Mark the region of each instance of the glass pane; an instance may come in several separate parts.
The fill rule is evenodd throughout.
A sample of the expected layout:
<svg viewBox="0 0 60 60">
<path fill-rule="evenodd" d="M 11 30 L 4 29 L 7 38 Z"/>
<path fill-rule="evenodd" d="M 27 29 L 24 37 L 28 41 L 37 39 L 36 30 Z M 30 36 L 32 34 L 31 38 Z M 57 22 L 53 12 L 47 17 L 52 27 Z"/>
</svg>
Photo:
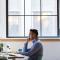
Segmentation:
<svg viewBox="0 0 60 60">
<path fill-rule="evenodd" d="M 42 36 L 57 36 L 57 16 L 42 16 L 41 19 L 42 23 L 41 21 L 42 25 Z"/>
<path fill-rule="evenodd" d="M 59 37 L 60 35 L 60 18 L 59 20 Z"/>
<path fill-rule="evenodd" d="M 59 21 L 59 36 L 60 36 L 60 21 Z M 60 20 L 60 19 L 59 19 Z"/>
<path fill-rule="evenodd" d="M 59 37 L 60 35 L 60 0 L 59 1 Z"/>
<path fill-rule="evenodd" d="M 24 13 L 24 0 L 8 0 L 8 11 L 9 13 L 7 14 L 12 15 L 23 15 Z"/>
<path fill-rule="evenodd" d="M 10 37 L 14 37 L 15 36 L 16 37 L 21 36 L 19 37 L 24 36 L 24 17 L 22 16 L 9 16 L 8 19 L 9 19 L 8 22 L 9 26 L 8 24 L 8 34 Z"/>
<path fill-rule="evenodd" d="M 41 3 L 42 5 L 41 4 L 42 15 L 57 15 L 57 0 L 40 0 L 43 2 Z"/>
<path fill-rule="evenodd" d="M 40 15 L 40 0 L 25 0 L 25 14 L 28 15 Z"/>
<path fill-rule="evenodd" d="M 25 36 L 28 36 L 30 28 L 31 29 L 37 29 L 39 33 L 39 37 L 40 35 L 40 16 L 26 16 L 25 19 Z"/>
</svg>

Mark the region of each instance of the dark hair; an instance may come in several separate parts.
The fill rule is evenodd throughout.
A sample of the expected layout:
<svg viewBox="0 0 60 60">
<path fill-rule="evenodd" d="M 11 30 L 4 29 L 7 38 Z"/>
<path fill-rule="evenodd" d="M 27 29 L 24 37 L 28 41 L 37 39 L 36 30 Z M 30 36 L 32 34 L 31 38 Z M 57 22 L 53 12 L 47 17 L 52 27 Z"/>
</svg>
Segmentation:
<svg viewBox="0 0 60 60">
<path fill-rule="evenodd" d="M 30 31 L 36 34 L 37 37 L 38 35 L 38 30 L 34 29 L 30 29 Z"/>
</svg>

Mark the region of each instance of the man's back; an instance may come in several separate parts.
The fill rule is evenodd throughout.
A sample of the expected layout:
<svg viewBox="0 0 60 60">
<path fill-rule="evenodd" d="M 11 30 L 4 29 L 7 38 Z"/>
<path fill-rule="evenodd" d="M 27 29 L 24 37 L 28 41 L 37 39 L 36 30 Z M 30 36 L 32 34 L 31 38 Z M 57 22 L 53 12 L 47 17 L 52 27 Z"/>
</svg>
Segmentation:
<svg viewBox="0 0 60 60">
<path fill-rule="evenodd" d="M 42 44 L 40 42 L 37 42 L 35 43 L 35 49 L 34 49 L 34 52 L 31 53 L 34 53 L 34 54 L 31 55 L 31 56 L 30 55 L 28 60 L 39 60 L 39 59 L 41 60 L 43 55 L 43 47 L 42 47 Z M 34 53 L 35 52 L 35 53 Z"/>
</svg>

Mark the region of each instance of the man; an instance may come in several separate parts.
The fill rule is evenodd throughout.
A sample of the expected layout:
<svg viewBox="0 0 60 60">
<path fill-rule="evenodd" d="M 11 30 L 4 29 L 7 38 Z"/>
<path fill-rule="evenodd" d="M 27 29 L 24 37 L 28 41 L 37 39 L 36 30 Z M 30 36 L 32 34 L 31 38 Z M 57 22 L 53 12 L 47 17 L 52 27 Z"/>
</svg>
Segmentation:
<svg viewBox="0 0 60 60">
<path fill-rule="evenodd" d="M 27 41 L 24 46 L 24 51 L 19 53 L 26 56 L 29 56 L 29 59 L 27 60 L 41 60 L 43 55 L 43 47 L 41 43 L 39 42 L 38 41 L 38 31 L 35 29 L 30 29 L 29 38 L 28 37 Z M 31 48 L 29 49 L 27 49 L 28 43 L 30 40 L 31 40 L 33 44 Z"/>
</svg>

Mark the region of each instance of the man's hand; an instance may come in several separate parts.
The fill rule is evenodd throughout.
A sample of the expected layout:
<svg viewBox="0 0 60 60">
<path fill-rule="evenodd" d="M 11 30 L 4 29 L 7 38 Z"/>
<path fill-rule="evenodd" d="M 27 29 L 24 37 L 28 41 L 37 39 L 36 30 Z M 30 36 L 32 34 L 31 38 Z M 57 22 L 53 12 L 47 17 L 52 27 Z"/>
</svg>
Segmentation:
<svg viewBox="0 0 60 60">
<path fill-rule="evenodd" d="M 20 54 L 23 52 L 20 51 L 15 53 Z"/>
<path fill-rule="evenodd" d="M 29 39 L 28 37 L 26 42 L 28 43 L 30 41 L 30 37 Z"/>
</svg>

